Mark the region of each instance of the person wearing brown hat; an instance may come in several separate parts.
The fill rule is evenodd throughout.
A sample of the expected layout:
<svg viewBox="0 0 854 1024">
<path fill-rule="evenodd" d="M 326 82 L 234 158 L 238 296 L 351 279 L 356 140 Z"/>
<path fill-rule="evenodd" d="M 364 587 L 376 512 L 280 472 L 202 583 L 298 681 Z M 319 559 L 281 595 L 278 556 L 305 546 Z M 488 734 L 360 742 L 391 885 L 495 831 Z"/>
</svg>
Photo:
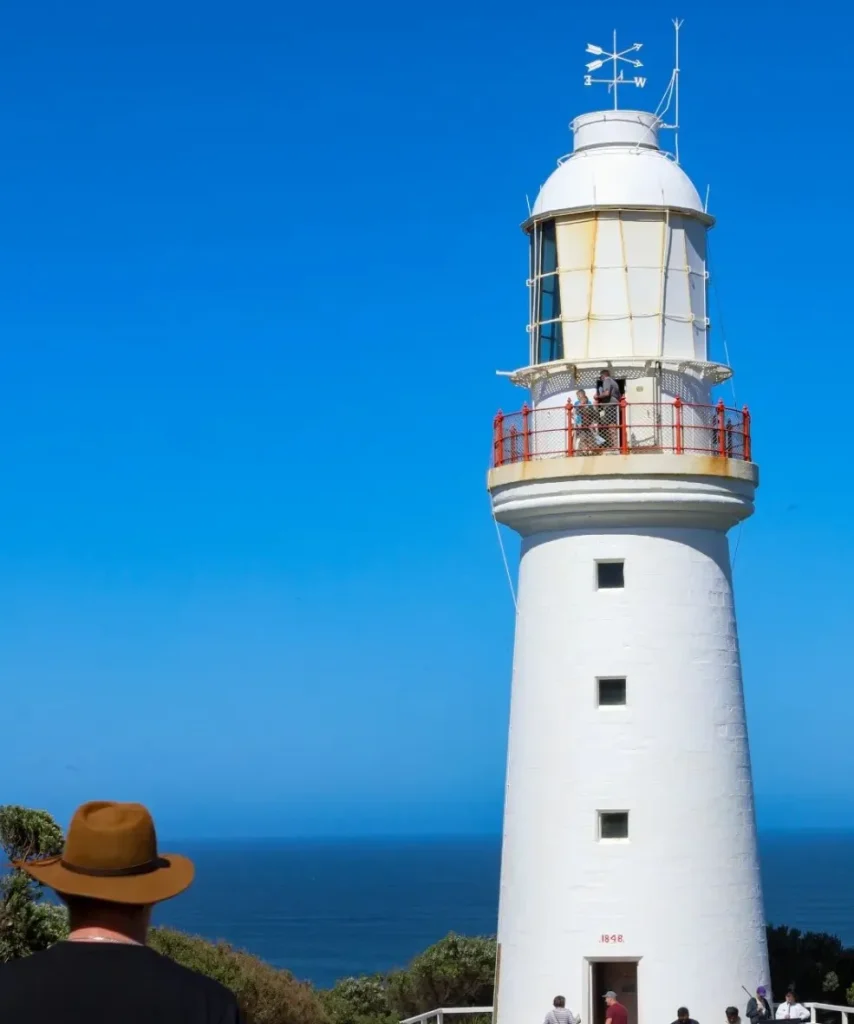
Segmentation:
<svg viewBox="0 0 854 1024">
<path fill-rule="evenodd" d="M 43 952 L 0 965 L 0 1022 L 23 1024 L 242 1024 L 234 994 L 217 982 L 180 965 L 144 946 L 153 905 L 182 893 L 194 880 L 193 862 L 177 854 L 158 854 L 154 823 L 149 812 L 140 804 L 97 801 L 84 804 L 73 815 L 62 856 L 13 864 L 56 892 L 69 909 L 69 938 Z"/>
</svg>

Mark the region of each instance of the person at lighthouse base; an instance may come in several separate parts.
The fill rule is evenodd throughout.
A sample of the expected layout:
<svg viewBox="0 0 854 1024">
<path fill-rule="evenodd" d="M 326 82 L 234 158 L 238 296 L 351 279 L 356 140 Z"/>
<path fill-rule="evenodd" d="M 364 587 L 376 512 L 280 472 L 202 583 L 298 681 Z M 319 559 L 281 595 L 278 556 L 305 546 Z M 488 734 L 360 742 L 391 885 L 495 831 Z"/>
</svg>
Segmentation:
<svg viewBox="0 0 854 1024">
<path fill-rule="evenodd" d="M 697 1024 L 699 1023 L 690 1017 L 690 1012 L 687 1007 L 680 1007 L 677 1012 L 677 1019 L 672 1024 Z"/>
<path fill-rule="evenodd" d="M 760 1024 L 764 1021 L 770 1020 L 772 1013 L 770 1006 L 767 999 L 767 987 L 759 985 L 756 990 L 756 995 L 751 997 L 746 1008 L 746 1015 L 753 1024 Z"/>
<path fill-rule="evenodd" d="M 608 991 L 604 997 L 606 1003 L 605 1024 L 628 1024 L 628 1013 L 626 1007 L 619 1002 L 616 992 L 612 991 Z"/>
<path fill-rule="evenodd" d="M 580 1016 L 576 1016 L 571 1009 L 566 1007 L 566 1001 L 564 996 L 558 994 L 553 1001 L 553 1007 L 546 1015 L 544 1024 L 580 1024 Z"/>
<path fill-rule="evenodd" d="M 776 1020 L 791 1020 L 808 1021 L 810 1018 L 810 1012 L 803 1004 L 799 1002 L 794 991 L 790 989 L 786 994 L 785 1001 L 778 1006 L 776 1014 Z"/>
</svg>

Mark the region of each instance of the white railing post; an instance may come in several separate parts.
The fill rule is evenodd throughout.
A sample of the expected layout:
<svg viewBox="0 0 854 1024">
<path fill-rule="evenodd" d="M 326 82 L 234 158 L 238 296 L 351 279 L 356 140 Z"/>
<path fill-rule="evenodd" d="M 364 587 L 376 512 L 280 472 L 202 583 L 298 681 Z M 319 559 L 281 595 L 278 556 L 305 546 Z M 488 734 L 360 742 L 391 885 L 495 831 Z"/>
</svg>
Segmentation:
<svg viewBox="0 0 854 1024">
<path fill-rule="evenodd" d="M 827 1011 L 840 1014 L 841 1019 L 839 1024 L 852 1024 L 850 1017 L 854 1010 L 849 1006 L 812 1002 L 803 1003 L 810 1013 L 810 1024 L 817 1024 L 817 1010 Z"/>
</svg>

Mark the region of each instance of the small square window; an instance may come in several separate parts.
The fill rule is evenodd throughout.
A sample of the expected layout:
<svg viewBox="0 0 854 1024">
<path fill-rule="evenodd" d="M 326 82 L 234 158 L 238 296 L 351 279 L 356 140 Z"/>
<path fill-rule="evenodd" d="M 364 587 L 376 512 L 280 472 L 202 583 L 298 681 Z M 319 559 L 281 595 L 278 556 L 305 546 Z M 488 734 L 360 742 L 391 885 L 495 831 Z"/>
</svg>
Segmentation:
<svg viewBox="0 0 854 1024">
<path fill-rule="evenodd" d="M 628 811 L 599 811 L 599 840 L 628 840 Z"/>
<path fill-rule="evenodd" d="M 617 589 L 624 588 L 624 561 L 601 561 L 596 563 L 597 571 L 597 589 Z"/>
<path fill-rule="evenodd" d="M 602 678 L 598 679 L 598 702 L 599 706 L 617 706 L 626 704 L 626 678 Z"/>
</svg>

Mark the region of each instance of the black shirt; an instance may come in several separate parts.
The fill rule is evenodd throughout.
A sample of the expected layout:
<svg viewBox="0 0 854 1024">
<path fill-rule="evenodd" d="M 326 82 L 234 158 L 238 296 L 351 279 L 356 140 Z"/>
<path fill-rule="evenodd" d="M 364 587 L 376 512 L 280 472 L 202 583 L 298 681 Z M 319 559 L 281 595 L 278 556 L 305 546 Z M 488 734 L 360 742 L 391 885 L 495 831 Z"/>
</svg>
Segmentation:
<svg viewBox="0 0 854 1024">
<path fill-rule="evenodd" d="M 188 969 L 146 947 L 124 943 L 66 941 L 57 944 L 46 951 L 0 965 L 0 1021 L 4 1024 L 242 1024 L 235 996 L 220 983 Z"/>
</svg>

